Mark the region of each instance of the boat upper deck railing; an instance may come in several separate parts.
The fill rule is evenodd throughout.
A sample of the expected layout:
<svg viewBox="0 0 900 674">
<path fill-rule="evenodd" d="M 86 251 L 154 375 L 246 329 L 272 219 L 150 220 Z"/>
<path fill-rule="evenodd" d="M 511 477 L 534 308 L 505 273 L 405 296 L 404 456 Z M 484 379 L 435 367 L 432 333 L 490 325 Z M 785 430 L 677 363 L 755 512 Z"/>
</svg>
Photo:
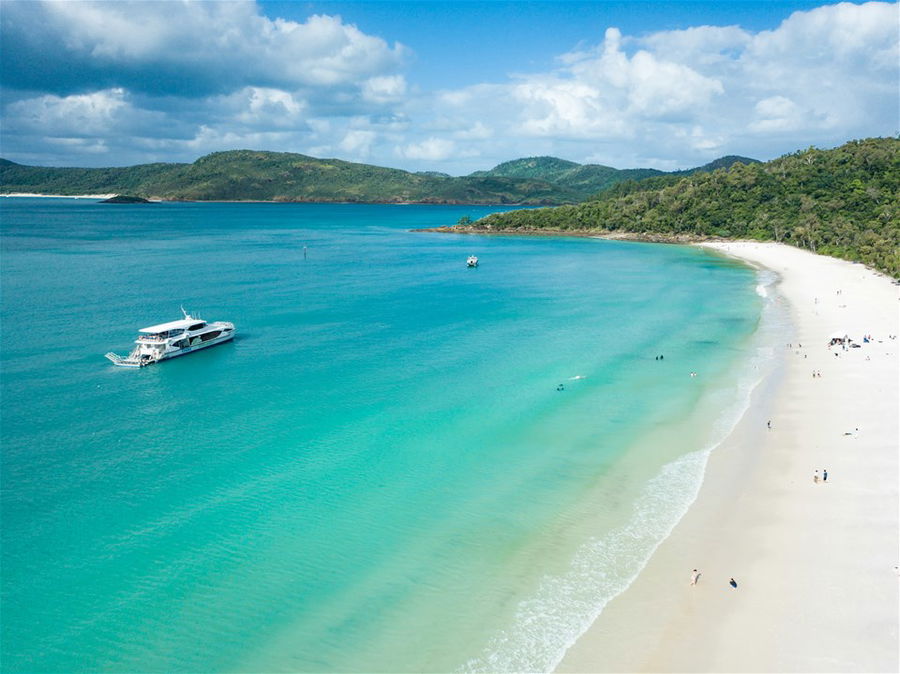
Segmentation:
<svg viewBox="0 0 900 674">
<path fill-rule="evenodd" d="M 151 343 L 161 343 L 167 341 L 165 340 L 182 336 L 186 332 L 183 330 L 179 330 L 163 333 L 147 333 L 139 334 L 137 341 Z"/>
</svg>

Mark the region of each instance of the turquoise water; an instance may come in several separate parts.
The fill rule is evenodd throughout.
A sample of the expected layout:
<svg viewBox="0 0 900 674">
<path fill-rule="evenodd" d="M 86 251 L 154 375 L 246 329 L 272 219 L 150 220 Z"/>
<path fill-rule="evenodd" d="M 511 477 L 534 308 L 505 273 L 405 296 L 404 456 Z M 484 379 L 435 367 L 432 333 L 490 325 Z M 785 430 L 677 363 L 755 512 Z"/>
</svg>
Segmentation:
<svg viewBox="0 0 900 674">
<path fill-rule="evenodd" d="M 500 209 L 464 207 L 250 204 L 170 204 L 111 206 L 70 199 L 2 199 L 2 211 L 2 353 L 2 671 L 440 671 L 550 668 L 604 602 L 628 582 L 691 498 L 704 467 L 694 458 L 735 387 L 728 383 L 747 352 L 763 306 L 754 271 L 693 248 L 580 239 L 488 238 L 408 232 Z M 239 330 L 235 342 L 141 370 L 115 368 L 101 356 L 108 350 L 127 353 L 138 327 L 178 318 L 181 304 L 209 320 L 232 320 Z M 678 424 L 699 414 L 705 421 L 686 430 Z M 479 255 L 481 267 L 466 269 L 468 254 Z"/>
</svg>

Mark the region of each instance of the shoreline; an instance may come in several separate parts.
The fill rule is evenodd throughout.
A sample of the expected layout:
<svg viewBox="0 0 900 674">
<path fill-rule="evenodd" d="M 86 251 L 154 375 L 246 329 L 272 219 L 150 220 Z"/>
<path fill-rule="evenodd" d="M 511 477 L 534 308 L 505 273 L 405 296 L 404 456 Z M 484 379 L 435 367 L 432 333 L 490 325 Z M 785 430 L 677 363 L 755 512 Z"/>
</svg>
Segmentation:
<svg viewBox="0 0 900 674">
<path fill-rule="evenodd" d="M 749 408 L 726 439 L 711 453 L 697 498 L 633 583 L 609 604 L 556 667 L 558 672 L 669 671 L 897 671 L 898 659 L 897 551 L 900 541 L 898 530 L 897 404 L 898 340 L 887 337 L 897 331 L 897 290 L 891 278 L 863 266 L 775 243 L 719 242 L 700 245 L 780 275 L 775 301 L 786 303 L 793 325 L 792 349 L 779 344 L 775 356 L 784 367 L 763 379 L 752 395 Z M 826 348 L 826 339 L 836 330 L 844 330 L 862 344 L 864 334 L 872 334 L 876 341 L 845 351 Z M 829 481 L 815 484 L 811 476 L 828 468 Z M 693 567 L 701 573 L 697 586 L 688 584 Z"/>
<path fill-rule="evenodd" d="M 467 207 L 507 207 L 511 209 L 520 208 L 531 208 L 554 207 L 562 204 L 501 204 L 486 202 L 427 201 L 353 201 L 292 199 L 271 199 L 267 200 L 253 199 L 168 199 L 154 196 L 146 199 L 152 203 L 243 204 L 290 204 L 363 205 L 408 206 L 444 206 Z M 124 193 L 94 194 L 80 194 L 76 195 L 14 192 L 16 193 L 0 193 L 0 197 L 19 198 L 60 198 L 83 199 L 103 199 L 126 194 Z M 438 231 L 434 229 L 417 229 L 411 231 Z M 558 232 L 551 236 L 561 236 Z"/>
<path fill-rule="evenodd" d="M 721 237 L 687 234 L 645 233 L 618 231 L 609 231 L 605 232 L 594 229 L 575 229 L 571 230 L 549 229 L 504 229 L 500 230 L 482 229 L 469 225 L 454 225 L 414 229 L 413 232 L 488 236 L 552 237 L 591 238 L 606 240 L 651 243 L 678 244 L 698 244 L 708 242 L 730 241 Z"/>
<path fill-rule="evenodd" d="M 62 198 L 85 199 L 107 199 L 118 195 L 116 193 L 102 194 L 90 194 L 68 195 L 56 194 L 34 193 L 2 193 L 0 197 L 19 198 Z"/>
</svg>

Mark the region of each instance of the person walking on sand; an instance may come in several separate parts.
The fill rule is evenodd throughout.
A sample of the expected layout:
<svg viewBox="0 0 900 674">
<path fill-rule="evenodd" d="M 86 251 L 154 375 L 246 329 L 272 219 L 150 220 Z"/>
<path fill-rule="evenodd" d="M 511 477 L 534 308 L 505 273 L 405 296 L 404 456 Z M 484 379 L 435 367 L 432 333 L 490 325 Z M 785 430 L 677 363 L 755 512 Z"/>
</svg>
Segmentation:
<svg viewBox="0 0 900 674">
<path fill-rule="evenodd" d="M 730 578 L 729 584 L 731 587 L 736 589 L 737 588 L 737 584 L 734 578 Z"/>
<path fill-rule="evenodd" d="M 823 482 L 827 482 L 827 480 L 828 474 L 827 469 L 823 469 Z"/>
<path fill-rule="evenodd" d="M 691 576 L 690 585 L 693 586 L 697 584 L 700 574 L 697 569 L 693 569 Z"/>
<path fill-rule="evenodd" d="M 771 429 L 771 420 L 767 421 L 767 427 L 770 431 Z"/>
<path fill-rule="evenodd" d="M 814 475 L 813 480 L 815 484 L 818 484 L 819 480 L 819 477 L 818 470 L 816 470 Z"/>
</svg>

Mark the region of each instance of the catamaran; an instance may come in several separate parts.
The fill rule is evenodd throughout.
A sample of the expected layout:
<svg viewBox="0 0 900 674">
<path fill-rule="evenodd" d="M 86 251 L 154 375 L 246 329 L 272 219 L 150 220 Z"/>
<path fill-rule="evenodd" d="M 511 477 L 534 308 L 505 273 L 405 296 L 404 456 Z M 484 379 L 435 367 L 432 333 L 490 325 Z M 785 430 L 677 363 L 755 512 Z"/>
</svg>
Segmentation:
<svg viewBox="0 0 900 674">
<path fill-rule="evenodd" d="M 117 366 L 126 367 L 142 367 L 231 340 L 235 333 L 234 323 L 221 321 L 209 323 L 191 315 L 182 308 L 184 318 L 140 329 L 138 337 L 135 341 L 136 346 L 126 358 L 111 352 L 104 355 Z"/>
</svg>

